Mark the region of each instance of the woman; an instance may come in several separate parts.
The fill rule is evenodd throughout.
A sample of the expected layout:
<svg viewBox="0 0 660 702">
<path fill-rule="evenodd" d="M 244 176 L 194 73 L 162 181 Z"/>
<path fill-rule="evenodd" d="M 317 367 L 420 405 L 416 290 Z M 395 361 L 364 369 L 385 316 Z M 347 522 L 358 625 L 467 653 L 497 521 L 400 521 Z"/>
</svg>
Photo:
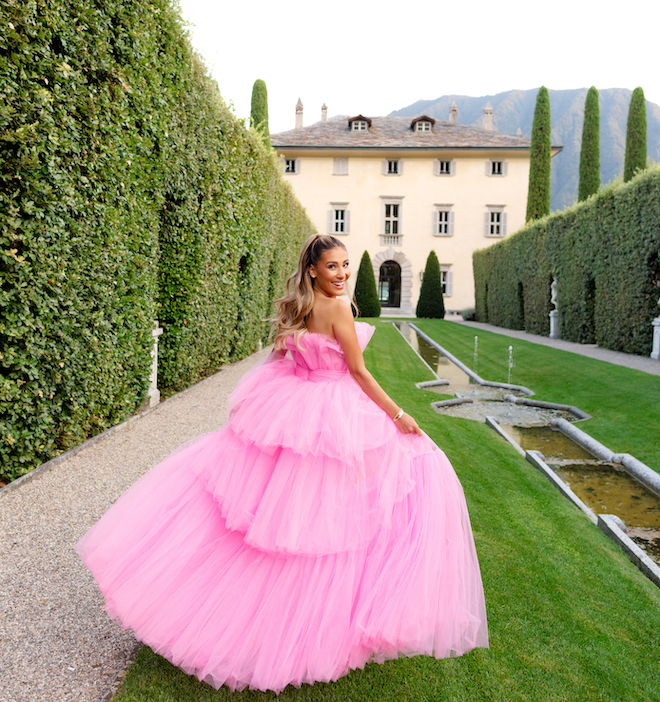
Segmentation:
<svg viewBox="0 0 660 702">
<path fill-rule="evenodd" d="M 281 691 L 286 685 L 335 680 L 351 669 L 403 655 L 455 656 L 488 644 L 483 590 L 463 491 L 446 457 L 382 389 L 365 368 L 362 352 L 375 328 L 354 321 L 349 305 L 342 298 L 350 272 L 346 249 L 336 237 L 316 235 L 306 242 L 284 297 L 277 301 L 275 349 L 266 362 L 246 374 L 230 398 L 230 418 L 224 427 L 179 450 L 140 479 L 75 546 L 106 598 L 106 610 L 135 636 L 185 671 L 215 686 Z"/>
</svg>

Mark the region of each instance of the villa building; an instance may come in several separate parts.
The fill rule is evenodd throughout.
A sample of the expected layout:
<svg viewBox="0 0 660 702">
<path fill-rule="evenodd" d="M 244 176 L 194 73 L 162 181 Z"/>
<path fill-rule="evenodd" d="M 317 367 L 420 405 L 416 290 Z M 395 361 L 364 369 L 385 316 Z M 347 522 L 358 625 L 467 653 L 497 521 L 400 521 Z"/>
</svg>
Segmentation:
<svg viewBox="0 0 660 702">
<path fill-rule="evenodd" d="M 490 245 L 521 227 L 525 221 L 530 159 L 530 141 L 519 135 L 505 135 L 493 130 L 493 109 L 487 104 L 481 127 L 459 124 L 455 105 L 447 122 L 427 117 L 352 117 L 327 120 L 327 109 L 323 105 L 321 122 L 303 128 L 301 101 L 296 108 L 296 129 L 271 135 L 272 146 L 282 158 L 284 173 L 319 232 L 331 233 L 344 240 L 355 274 L 364 250 L 370 254 L 384 314 L 410 314 L 414 311 L 428 254 L 433 248 L 440 262 L 446 310 L 453 313 L 474 306 L 472 252 Z M 562 148 L 553 146 L 553 156 Z"/>
</svg>

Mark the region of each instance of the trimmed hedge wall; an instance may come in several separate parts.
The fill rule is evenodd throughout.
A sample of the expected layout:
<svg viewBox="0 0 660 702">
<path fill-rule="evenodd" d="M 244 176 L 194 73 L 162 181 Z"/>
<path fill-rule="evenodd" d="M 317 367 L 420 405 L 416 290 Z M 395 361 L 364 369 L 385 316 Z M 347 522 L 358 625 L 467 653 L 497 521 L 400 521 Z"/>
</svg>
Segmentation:
<svg viewBox="0 0 660 702">
<path fill-rule="evenodd" d="M 475 252 L 473 256 L 477 320 L 501 326 L 545 335 L 549 335 L 550 287 L 553 276 L 558 282 L 558 304 L 562 339 L 584 343 L 594 343 L 614 350 L 643 355 L 650 354 L 652 343 L 651 321 L 660 313 L 657 303 L 660 292 L 660 167 L 656 166 L 642 173 L 628 183 L 608 187 L 595 196 L 564 211 L 529 224 L 507 239 L 489 248 Z"/>
<path fill-rule="evenodd" d="M 52 3 L 0 0 L 0 233 L 0 481 L 15 479 L 40 463 L 129 416 L 142 405 L 148 386 L 153 319 L 165 328 L 159 344 L 159 386 L 174 389 L 185 387 L 228 361 L 248 355 L 268 333 L 266 317 L 313 226 L 282 177 L 275 156 L 227 110 L 216 87 L 192 49 L 177 10 L 166 0 L 71 0 Z"/>
</svg>

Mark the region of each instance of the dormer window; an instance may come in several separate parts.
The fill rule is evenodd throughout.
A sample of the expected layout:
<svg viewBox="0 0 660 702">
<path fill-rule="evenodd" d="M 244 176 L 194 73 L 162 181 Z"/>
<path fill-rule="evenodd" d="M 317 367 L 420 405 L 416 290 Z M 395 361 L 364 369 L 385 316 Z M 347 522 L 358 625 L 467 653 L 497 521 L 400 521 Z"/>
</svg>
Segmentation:
<svg viewBox="0 0 660 702">
<path fill-rule="evenodd" d="M 371 121 L 369 118 L 359 115 L 351 118 L 348 121 L 349 130 L 357 132 L 367 132 L 371 126 Z"/>
<path fill-rule="evenodd" d="M 414 132 L 421 133 L 431 133 L 436 120 L 426 115 L 421 115 L 413 120 L 411 124 L 411 128 Z"/>
</svg>

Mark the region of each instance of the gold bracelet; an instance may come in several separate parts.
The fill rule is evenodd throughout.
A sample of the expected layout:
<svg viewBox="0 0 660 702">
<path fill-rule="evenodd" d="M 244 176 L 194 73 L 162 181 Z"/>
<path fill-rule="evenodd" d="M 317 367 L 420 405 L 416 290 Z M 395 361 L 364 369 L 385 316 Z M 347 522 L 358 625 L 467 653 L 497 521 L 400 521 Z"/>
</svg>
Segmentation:
<svg viewBox="0 0 660 702">
<path fill-rule="evenodd" d="M 395 423 L 403 416 L 404 412 L 404 410 L 403 409 L 399 409 L 399 410 L 392 419 Z"/>
</svg>

